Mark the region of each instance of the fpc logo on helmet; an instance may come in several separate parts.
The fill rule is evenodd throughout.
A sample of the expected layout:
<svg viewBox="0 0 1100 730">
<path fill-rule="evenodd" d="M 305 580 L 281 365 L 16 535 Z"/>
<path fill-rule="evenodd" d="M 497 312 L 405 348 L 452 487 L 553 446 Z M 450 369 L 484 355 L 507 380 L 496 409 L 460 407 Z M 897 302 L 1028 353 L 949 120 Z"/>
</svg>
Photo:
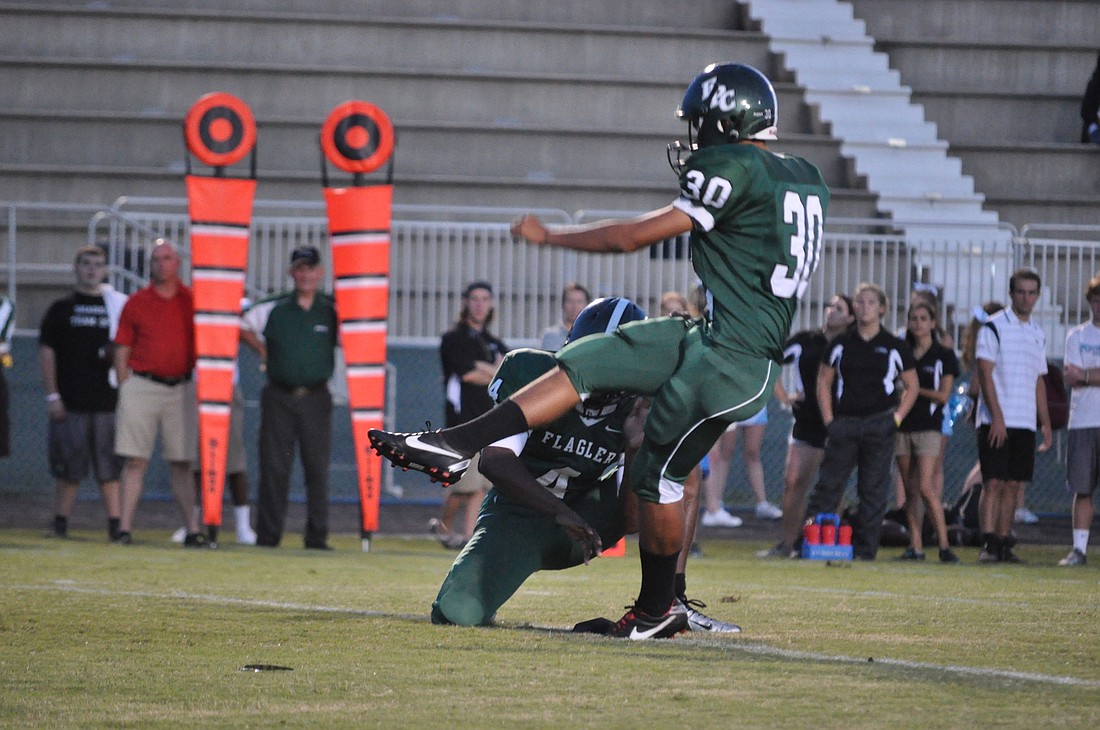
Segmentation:
<svg viewBox="0 0 1100 730">
<path fill-rule="evenodd" d="M 732 111 L 736 106 L 736 91 L 725 86 L 717 83 L 717 77 L 712 77 L 703 82 L 702 93 L 704 97 L 709 99 L 709 105 L 712 109 L 717 108 L 724 112 Z"/>
</svg>

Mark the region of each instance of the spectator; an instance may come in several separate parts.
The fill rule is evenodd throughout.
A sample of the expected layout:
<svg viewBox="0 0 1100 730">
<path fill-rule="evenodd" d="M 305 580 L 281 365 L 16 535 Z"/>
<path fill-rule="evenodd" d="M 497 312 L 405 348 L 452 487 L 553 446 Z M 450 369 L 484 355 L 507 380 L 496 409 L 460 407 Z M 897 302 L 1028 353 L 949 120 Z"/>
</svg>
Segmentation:
<svg viewBox="0 0 1100 730">
<path fill-rule="evenodd" d="M 260 472 L 257 503 L 256 545 L 273 548 L 280 544 L 285 526 L 295 445 L 299 449 L 304 474 L 307 513 L 303 539 L 305 549 L 328 550 L 329 473 L 333 407 L 328 382 L 334 371 L 338 331 L 336 312 L 332 297 L 320 291 L 324 273 L 317 247 L 303 246 L 291 253 L 289 274 L 293 281 L 293 290 L 256 303 L 242 317 L 241 340 L 258 353 L 267 382 L 262 391 L 259 448 Z"/>
<path fill-rule="evenodd" d="M 207 544 L 204 535 L 200 535 L 190 466 L 197 456 L 197 399 L 192 375 L 195 366 L 194 311 L 191 293 L 179 278 L 180 258 L 176 245 L 164 239 L 157 239 L 150 260 L 151 283 L 130 297 L 122 311 L 115 339 L 114 365 L 119 384 L 115 452 L 125 458 L 120 485 L 121 509 L 119 531 L 114 543 L 130 545 L 132 523 L 144 484 L 144 478 L 159 430 L 163 455 L 170 468 L 172 491 L 187 530 L 184 546 L 201 548 Z"/>
<path fill-rule="evenodd" d="M 11 354 L 11 339 L 15 321 L 15 314 L 14 303 L 7 296 L 0 296 L 0 458 L 5 458 L 10 455 L 10 391 L 4 371 L 13 367 L 13 358 Z"/>
<path fill-rule="evenodd" d="M 1100 272 L 1089 283 L 1086 289 L 1086 300 L 1091 311 L 1091 319 L 1072 329 L 1067 335 L 1064 354 L 1065 382 L 1071 388 L 1066 454 L 1067 487 L 1073 492 L 1072 513 L 1072 551 L 1058 563 L 1062 566 L 1085 566 L 1091 524 L 1094 516 L 1094 499 L 1100 479 L 1100 382 Z"/>
<path fill-rule="evenodd" d="M 489 330 L 495 315 L 494 297 L 491 285 L 484 281 L 474 281 L 462 291 L 462 308 L 455 324 L 441 338 L 440 352 L 446 392 L 446 427 L 464 423 L 488 411 L 494 403 L 487 389 L 507 350 L 503 341 L 493 335 Z M 429 521 L 429 529 L 446 548 L 461 549 L 473 534 L 479 506 L 490 485 L 477 468 L 478 457 L 475 455 L 466 474 L 461 480 L 447 488 L 441 517 Z M 464 527 L 457 531 L 455 523 L 460 508 L 464 510 Z"/>
<path fill-rule="evenodd" d="M 113 356 L 112 341 L 126 297 L 104 283 L 106 272 L 106 254 L 98 246 L 89 245 L 78 248 L 74 261 L 75 285 L 73 293 L 50 304 L 40 326 L 39 363 L 46 394 L 46 407 L 49 420 L 49 468 L 56 480 L 56 507 L 52 531 L 61 538 L 67 535 L 68 524 L 80 484 L 91 469 L 99 486 L 107 518 L 109 539 L 114 540 L 119 533 L 120 511 L 119 484 L 122 462 L 115 453 L 115 411 L 119 395 L 110 375 Z"/>
<path fill-rule="evenodd" d="M 782 510 L 766 499 L 764 472 L 761 458 L 762 446 L 768 418 L 766 404 L 759 412 L 745 421 L 733 424 L 721 435 L 709 453 L 710 473 L 707 482 L 714 482 L 713 493 L 723 494 L 728 481 L 730 467 L 739 437 L 742 444 L 742 453 L 747 478 L 755 500 L 755 515 L 757 519 L 778 520 L 783 516 Z M 702 526 L 737 526 L 722 523 L 729 512 L 721 505 L 718 512 L 707 511 L 702 518 Z"/>
<path fill-rule="evenodd" d="M 546 329 L 543 333 L 540 345 L 541 349 L 553 352 L 558 350 L 565 344 L 574 321 L 579 314 L 591 300 L 591 295 L 585 287 L 575 282 L 569 282 L 563 289 L 561 296 L 561 302 L 562 318 L 559 324 Z"/>
<path fill-rule="evenodd" d="M 824 326 L 818 330 L 808 330 L 797 333 L 788 340 L 784 350 L 784 363 L 793 367 L 793 388 L 789 392 L 784 388 L 782 380 L 776 382 L 775 395 L 783 403 L 791 407 L 794 419 L 790 436 L 785 470 L 782 503 L 783 514 L 780 541 L 772 548 L 758 553 L 759 557 L 794 557 L 800 541 L 807 494 L 811 480 L 822 463 L 827 434 L 817 399 L 817 380 L 819 368 L 828 344 L 851 326 L 854 320 L 851 298 L 837 293 L 826 308 Z"/>
<path fill-rule="evenodd" d="M 1097 63 L 1088 81 L 1081 101 L 1080 114 L 1082 120 L 1081 137 L 1081 143 L 1100 143 L 1100 54 L 1098 54 Z"/>
<path fill-rule="evenodd" d="M 918 396 L 918 385 L 913 356 L 909 345 L 882 328 L 882 318 L 887 311 L 888 299 L 880 286 L 865 283 L 860 285 L 854 297 L 855 326 L 833 340 L 823 356 L 817 380 L 817 395 L 828 438 L 818 481 L 809 498 L 807 518 L 822 512 L 838 512 L 848 478 L 854 468 L 858 468 L 857 491 L 859 499 L 858 524 L 853 526 L 853 554 L 857 559 L 872 560 L 876 557 L 883 519 L 888 506 L 897 427 L 908 414 Z M 900 376 L 904 388 L 899 399 L 895 383 Z"/>
<path fill-rule="evenodd" d="M 979 555 L 980 563 L 1021 563 L 1013 551 L 1009 535 L 1018 501 L 1018 493 L 1032 477 L 1035 459 L 1037 422 L 1043 435 L 1038 451 L 1045 451 L 1051 447 L 1052 437 L 1043 376 L 1046 372 L 1045 336 L 1042 330 L 1030 317 L 1040 293 L 1041 279 L 1034 271 L 1019 268 L 1009 279 L 1011 307 L 994 315 L 982 325 L 977 337 L 976 356 L 980 392 L 976 419 L 979 457 L 984 484 L 980 500 L 980 514 L 983 519 L 983 547 Z"/>
<path fill-rule="evenodd" d="M 900 558 L 907 560 L 924 560 L 923 538 L 924 506 L 931 517 L 938 541 L 940 563 L 958 563 L 958 557 L 950 550 L 942 500 L 944 484 L 937 480 L 937 474 L 942 475 L 944 407 L 952 391 L 955 377 L 959 374 L 958 362 L 953 350 L 940 344 L 934 334 L 937 327 L 936 309 L 926 301 L 910 305 L 906 338 L 915 358 L 919 386 L 918 399 L 898 428 L 896 454 L 899 474 L 904 484 L 906 498 L 905 503 L 910 535 L 910 545 Z"/>
</svg>

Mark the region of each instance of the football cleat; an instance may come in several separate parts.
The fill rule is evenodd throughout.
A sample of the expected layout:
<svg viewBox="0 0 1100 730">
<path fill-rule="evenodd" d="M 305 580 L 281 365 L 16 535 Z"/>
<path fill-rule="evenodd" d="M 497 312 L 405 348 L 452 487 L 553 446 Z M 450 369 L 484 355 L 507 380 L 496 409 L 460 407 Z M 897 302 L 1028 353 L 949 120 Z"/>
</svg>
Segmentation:
<svg viewBox="0 0 1100 730">
<path fill-rule="evenodd" d="M 686 630 L 688 626 L 688 615 L 685 611 L 677 610 L 675 602 L 663 616 L 651 616 L 642 612 L 635 607 L 630 607 L 627 612 L 608 632 L 610 636 L 635 640 L 641 640 L 669 638 Z"/>
<path fill-rule="evenodd" d="M 1058 566 L 1070 566 L 1074 567 L 1079 566 L 1083 566 L 1087 564 L 1087 559 L 1085 554 L 1075 548 L 1064 558 L 1058 562 Z"/>
<path fill-rule="evenodd" d="M 677 599 L 672 610 L 675 611 L 679 610 L 687 615 L 687 630 L 697 632 L 732 633 L 741 633 L 742 629 L 737 625 L 725 622 L 710 617 L 698 610 L 707 607 L 702 601 L 690 599 Z"/>
<path fill-rule="evenodd" d="M 380 455 L 399 467 L 424 472 L 435 481 L 448 486 L 458 481 L 469 467 L 470 455 L 461 454 L 447 445 L 437 432 L 428 431 L 408 433 L 393 433 L 376 429 L 369 429 L 368 435 L 372 448 Z"/>
</svg>

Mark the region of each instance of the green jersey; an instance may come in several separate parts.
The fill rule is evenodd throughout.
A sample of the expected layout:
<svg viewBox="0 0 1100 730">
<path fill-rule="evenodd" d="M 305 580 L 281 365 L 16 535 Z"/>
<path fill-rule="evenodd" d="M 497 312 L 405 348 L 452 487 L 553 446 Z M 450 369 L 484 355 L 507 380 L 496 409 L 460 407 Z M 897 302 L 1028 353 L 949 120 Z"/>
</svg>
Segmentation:
<svg viewBox="0 0 1100 730">
<path fill-rule="evenodd" d="M 817 167 L 802 158 L 778 154 L 747 143 L 702 147 L 689 157 L 680 176 L 681 197 L 673 204 L 694 220 L 690 248 L 693 266 L 707 292 L 710 333 L 718 346 L 780 361 L 798 299 L 803 295 L 820 258 L 829 191 Z"/>
<path fill-rule="evenodd" d="M 603 478 L 610 478 L 616 469 L 625 445 L 623 433 L 624 423 L 631 410 L 634 398 L 626 397 L 603 406 L 578 406 L 548 425 L 531 431 L 519 458 L 539 484 L 551 489 L 561 498 L 568 491 L 592 489 Z M 555 367 L 557 363 L 552 353 L 533 349 L 519 349 L 511 352 L 504 358 L 489 388 L 490 394 L 498 404 L 521 388 Z"/>
</svg>

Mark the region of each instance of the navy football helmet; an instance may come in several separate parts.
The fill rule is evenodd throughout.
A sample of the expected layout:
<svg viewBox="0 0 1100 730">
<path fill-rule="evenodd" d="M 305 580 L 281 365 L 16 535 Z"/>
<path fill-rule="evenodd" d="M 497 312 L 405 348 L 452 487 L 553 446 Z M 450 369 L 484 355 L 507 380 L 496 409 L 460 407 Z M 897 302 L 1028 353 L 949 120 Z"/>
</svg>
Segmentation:
<svg viewBox="0 0 1100 730">
<path fill-rule="evenodd" d="M 678 141 L 669 145 L 669 159 L 673 169 L 679 172 L 681 155 L 703 147 L 740 142 L 744 140 L 777 140 L 778 107 L 776 95 L 771 83 L 763 73 L 748 64 L 710 64 L 696 77 L 688 88 L 676 113 L 676 117 L 687 122 L 689 143 L 686 150 Z"/>
<path fill-rule="evenodd" d="M 598 333 L 612 333 L 619 326 L 628 322 L 646 319 L 646 313 L 629 299 L 621 297 L 606 297 L 595 300 L 587 305 L 576 318 L 566 339 L 567 344 L 587 335 Z"/>
</svg>

